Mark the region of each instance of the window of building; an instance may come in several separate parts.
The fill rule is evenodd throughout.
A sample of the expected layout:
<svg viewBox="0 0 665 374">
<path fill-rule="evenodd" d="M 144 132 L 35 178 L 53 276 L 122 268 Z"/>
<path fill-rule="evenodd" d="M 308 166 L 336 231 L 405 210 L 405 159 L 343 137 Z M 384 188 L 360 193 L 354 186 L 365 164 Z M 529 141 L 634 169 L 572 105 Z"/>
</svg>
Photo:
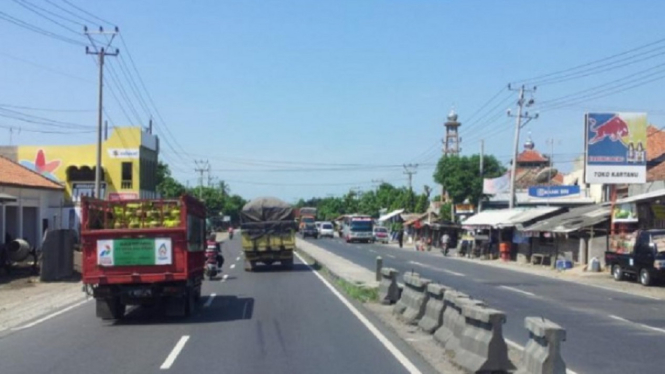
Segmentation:
<svg viewBox="0 0 665 374">
<path fill-rule="evenodd" d="M 133 163 L 131 162 L 123 162 L 121 165 L 121 188 L 124 189 L 130 189 L 132 188 L 133 174 Z"/>
</svg>

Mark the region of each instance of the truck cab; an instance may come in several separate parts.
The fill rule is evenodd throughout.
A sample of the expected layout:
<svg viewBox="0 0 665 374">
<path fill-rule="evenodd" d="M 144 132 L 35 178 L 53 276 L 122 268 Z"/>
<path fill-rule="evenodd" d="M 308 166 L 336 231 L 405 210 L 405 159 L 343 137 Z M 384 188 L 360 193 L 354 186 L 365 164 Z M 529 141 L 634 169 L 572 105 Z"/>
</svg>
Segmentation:
<svg viewBox="0 0 665 374">
<path fill-rule="evenodd" d="M 657 280 L 661 280 L 665 279 L 665 230 L 641 230 L 636 233 L 634 244 L 624 253 L 610 251 L 606 252 L 606 264 L 611 270 L 613 278 L 617 281 L 622 281 L 628 276 L 637 278 L 642 285 L 647 286 L 651 285 Z"/>
</svg>

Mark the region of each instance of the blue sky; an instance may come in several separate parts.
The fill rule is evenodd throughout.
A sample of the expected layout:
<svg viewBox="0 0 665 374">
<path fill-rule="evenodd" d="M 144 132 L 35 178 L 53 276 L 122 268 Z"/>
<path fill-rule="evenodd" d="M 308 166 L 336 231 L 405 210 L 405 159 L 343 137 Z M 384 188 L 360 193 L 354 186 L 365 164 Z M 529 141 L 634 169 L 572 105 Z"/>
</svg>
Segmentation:
<svg viewBox="0 0 665 374">
<path fill-rule="evenodd" d="M 481 113 L 477 110 L 510 82 L 554 72 L 635 48 L 665 37 L 665 3 L 653 1 L 368 1 L 164 1 L 68 1 L 118 26 L 163 121 L 156 121 L 156 132 L 162 137 L 163 159 L 169 162 L 180 180 L 196 183 L 194 159 L 209 159 L 215 178 L 229 181 L 232 191 L 248 197 L 275 195 L 290 200 L 300 197 L 339 195 L 355 187 L 370 189 L 374 179 L 405 186 L 406 177 L 398 166 L 408 162 L 421 164 L 413 180 L 416 191 L 433 184 L 431 174 L 439 154 L 444 120 L 453 103 L 460 117 L 463 154 L 478 153 L 480 139 L 486 139 L 485 151 L 507 162 L 512 148 L 513 126 L 504 111 L 515 103 L 515 93 L 501 92 Z M 96 67 L 82 47 L 31 32 L 0 19 L 0 33 L 5 36 L 0 56 L 0 104 L 77 111 L 71 112 L 20 111 L 52 119 L 92 126 L 96 124 Z M 541 117 L 524 128 L 522 143 L 530 131 L 538 149 L 550 153 L 545 141 L 553 137 L 555 161 L 561 170 L 569 170 L 573 159 L 583 152 L 583 114 L 587 111 L 646 111 L 652 124 L 665 127 L 663 80 L 657 80 L 626 91 L 593 100 L 573 99 L 557 110 L 545 110 L 547 101 L 588 89 L 587 93 L 603 93 L 597 86 L 637 73 L 664 63 L 663 43 L 648 48 L 642 57 L 625 56 L 627 66 L 558 83 L 540 85 L 533 98 L 542 105 Z M 106 90 L 106 110 L 116 125 L 146 124 L 148 116 L 132 93 L 130 82 L 123 77 L 119 58 L 108 58 L 138 115 L 134 115 L 117 88 L 118 101 Z M 85 43 L 85 39 L 7 0 L 0 11 L 36 26 Z M 13 136 L 13 144 L 71 144 L 94 141 L 94 134 L 62 135 L 24 132 Z M 74 18 L 46 1 L 26 0 L 55 13 Z M 0 126 L 38 127 L 1 117 Z M 9 142 L 9 129 L 0 128 L 0 144 Z M 90 19 L 60 0 L 50 2 Z M 130 63 L 126 48 L 116 39 L 125 63 Z M 378 165 L 382 167 L 347 167 L 348 164 Z M 62 21 L 64 25 L 79 30 L 77 24 Z"/>
</svg>

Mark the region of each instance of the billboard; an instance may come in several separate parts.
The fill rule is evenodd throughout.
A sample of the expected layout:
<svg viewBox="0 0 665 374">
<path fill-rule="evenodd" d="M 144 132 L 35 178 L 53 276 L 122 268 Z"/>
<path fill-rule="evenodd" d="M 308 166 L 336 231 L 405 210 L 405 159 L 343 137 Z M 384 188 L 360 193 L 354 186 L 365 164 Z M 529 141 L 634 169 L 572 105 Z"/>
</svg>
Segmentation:
<svg viewBox="0 0 665 374">
<path fill-rule="evenodd" d="M 529 197 L 536 198 L 542 198 L 546 199 L 551 198 L 555 198 L 578 197 L 580 194 L 580 187 L 575 185 L 561 185 L 557 186 L 536 186 L 528 188 L 528 193 Z"/>
<path fill-rule="evenodd" d="M 637 184 L 646 182 L 647 117 L 645 113 L 590 113 L 585 116 L 585 145 L 586 151 L 585 182 L 593 184 Z"/>
</svg>

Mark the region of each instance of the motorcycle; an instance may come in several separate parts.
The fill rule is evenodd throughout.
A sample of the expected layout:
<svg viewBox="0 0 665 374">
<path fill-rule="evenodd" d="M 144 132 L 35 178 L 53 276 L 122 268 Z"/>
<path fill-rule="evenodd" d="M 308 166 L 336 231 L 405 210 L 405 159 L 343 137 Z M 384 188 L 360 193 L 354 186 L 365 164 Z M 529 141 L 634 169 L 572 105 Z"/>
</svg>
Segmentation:
<svg viewBox="0 0 665 374">
<path fill-rule="evenodd" d="M 205 259 L 206 257 L 205 266 L 205 276 L 210 280 L 216 277 L 221 271 L 221 267 L 223 264 L 218 264 L 218 256 L 220 253 L 217 249 L 217 243 L 209 243 L 207 248 L 205 252 Z"/>
<path fill-rule="evenodd" d="M 233 231 L 229 231 L 229 240 L 232 240 L 233 238 L 234 233 Z"/>
</svg>

